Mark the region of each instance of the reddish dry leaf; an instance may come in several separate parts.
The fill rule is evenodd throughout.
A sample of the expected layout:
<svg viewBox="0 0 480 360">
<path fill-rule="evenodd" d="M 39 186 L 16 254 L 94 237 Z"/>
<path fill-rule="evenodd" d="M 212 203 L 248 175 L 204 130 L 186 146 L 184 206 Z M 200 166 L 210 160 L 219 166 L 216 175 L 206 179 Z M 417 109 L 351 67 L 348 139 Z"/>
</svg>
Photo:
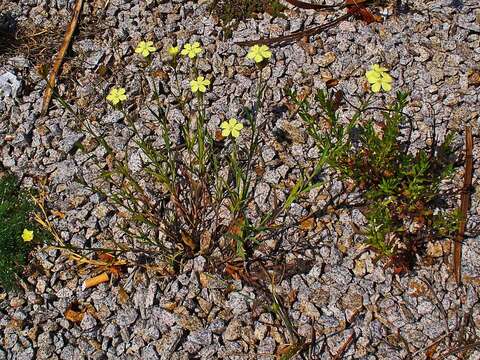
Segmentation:
<svg viewBox="0 0 480 360">
<path fill-rule="evenodd" d="M 218 128 L 215 132 L 215 140 L 218 142 L 220 142 L 224 140 L 226 138 L 222 135 L 222 131 L 219 129 Z"/>
<path fill-rule="evenodd" d="M 82 312 L 69 309 L 67 309 L 64 314 L 65 318 L 70 321 L 76 323 L 80 323 L 82 320 L 84 315 Z"/>
<path fill-rule="evenodd" d="M 363 5 L 359 6 L 353 6 L 348 8 L 347 10 L 347 14 L 351 14 L 360 19 L 368 24 L 375 22 L 382 22 L 382 17 L 380 16 L 375 15 L 368 9 Z"/>
<path fill-rule="evenodd" d="M 114 258 L 111 254 L 107 253 L 100 253 L 100 255 L 98 257 L 100 261 L 109 262 L 113 262 Z"/>
<path fill-rule="evenodd" d="M 337 84 L 338 86 L 339 80 L 335 79 L 330 79 L 326 81 L 326 85 L 327 89 L 329 89 L 336 86 Z"/>
<path fill-rule="evenodd" d="M 312 217 L 306 219 L 301 222 L 299 227 L 300 229 L 305 231 L 312 230 L 315 228 L 315 219 Z"/>
<path fill-rule="evenodd" d="M 62 212 L 57 210 L 52 210 L 51 213 L 52 215 L 61 219 L 63 219 L 65 216 L 66 215 Z"/>
<path fill-rule="evenodd" d="M 70 321 L 76 323 L 78 323 L 82 321 L 84 314 L 79 305 L 77 302 L 72 302 L 74 303 L 70 303 L 66 310 L 64 314 L 65 318 Z"/>
<path fill-rule="evenodd" d="M 181 233 L 181 238 L 183 243 L 193 252 L 195 252 L 197 248 L 197 244 L 196 244 L 191 236 L 186 232 L 182 230 Z"/>
<path fill-rule="evenodd" d="M 478 86 L 480 86 L 480 70 L 473 70 L 468 77 L 468 81 L 469 85 Z"/>
<path fill-rule="evenodd" d="M 110 265 L 109 270 L 113 277 L 114 277 L 118 278 L 123 272 L 121 267 L 119 266 L 111 266 Z"/>
<path fill-rule="evenodd" d="M 429 360 L 433 359 L 437 351 L 437 349 L 438 343 L 434 343 L 434 344 L 430 346 L 427 350 L 425 354 L 426 355 L 426 359 Z"/>
<path fill-rule="evenodd" d="M 241 280 L 243 276 L 242 275 L 243 269 L 238 267 L 236 267 L 230 264 L 227 264 L 225 268 L 225 272 L 230 275 L 233 279 L 237 280 Z"/>
</svg>

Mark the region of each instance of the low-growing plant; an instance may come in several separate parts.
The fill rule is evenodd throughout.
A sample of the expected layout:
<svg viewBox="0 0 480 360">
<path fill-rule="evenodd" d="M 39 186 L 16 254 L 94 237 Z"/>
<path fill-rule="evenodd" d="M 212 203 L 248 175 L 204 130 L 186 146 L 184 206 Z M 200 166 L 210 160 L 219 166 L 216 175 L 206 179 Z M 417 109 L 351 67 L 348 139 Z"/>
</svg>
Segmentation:
<svg viewBox="0 0 480 360">
<path fill-rule="evenodd" d="M 409 148 L 409 135 L 403 135 L 402 130 L 409 122 L 404 110 L 407 103 L 408 93 L 399 92 L 392 104 L 384 108 L 370 106 L 370 97 L 358 107 L 348 103 L 355 108 L 355 113 L 350 120 L 342 119 L 340 110 L 342 98 L 342 92 L 337 93 L 320 90 L 316 93 L 315 100 L 320 111 L 313 115 L 311 106 L 306 99 L 300 99 L 295 92 L 288 92 L 289 96 L 298 107 L 298 113 L 305 123 L 308 132 L 322 154 L 328 154 L 327 163 L 342 179 L 353 182 L 353 187 L 361 193 L 365 206 L 362 211 L 368 222 L 364 234 L 367 242 L 381 254 L 389 257 L 398 271 L 413 268 L 417 254 L 422 254 L 427 243 L 452 237 L 458 228 L 458 212 L 443 209 L 442 195 L 440 188 L 441 182 L 452 176 L 454 168 L 454 153 L 452 148 L 453 134 L 449 132 L 442 144 L 412 152 Z M 391 78 L 387 75 L 383 78 L 371 73 L 369 79 L 374 92 L 380 91 L 383 85 L 385 91 L 390 91 Z M 375 120 L 368 116 L 371 111 L 381 112 L 383 120 Z"/>
<path fill-rule="evenodd" d="M 240 0 L 236 1 L 226 0 L 212 0 L 210 7 L 211 12 L 215 15 L 219 17 L 222 22 L 225 36 L 230 37 L 234 28 L 237 26 L 240 21 L 255 17 L 258 14 L 267 13 L 274 17 L 278 17 L 282 16 L 282 13 L 286 8 L 279 0 Z"/>
<path fill-rule="evenodd" d="M 33 203 L 29 194 L 22 190 L 17 180 L 13 175 L 2 173 L 0 176 L 0 286 L 7 290 L 10 290 L 16 287 L 17 281 L 21 276 L 27 262 L 29 253 L 32 249 L 34 244 L 41 243 L 44 235 L 38 229 L 37 225 L 31 219 L 31 214 L 34 209 Z"/>
<path fill-rule="evenodd" d="M 127 129 L 135 146 L 126 146 L 122 155 L 109 144 L 103 130 L 75 111 L 63 100 L 59 98 L 64 107 L 77 117 L 86 130 L 105 151 L 104 158 L 96 160 L 99 165 L 106 159 L 108 169 L 100 165 L 101 185 L 78 178 L 83 184 L 105 197 L 116 212 L 118 225 L 125 237 L 127 244 L 117 238 L 112 240 L 114 246 L 108 246 L 110 252 L 120 254 L 130 250 L 147 253 L 153 249 L 158 256 L 176 267 L 184 259 L 199 254 L 205 255 L 215 253 L 224 260 L 229 257 L 247 258 L 262 241 L 262 235 L 275 229 L 275 219 L 284 214 L 296 199 L 311 188 L 313 174 L 302 176 L 286 197 L 264 214 L 254 202 L 255 187 L 259 179 L 255 170 L 259 156 L 260 133 L 263 126 L 258 117 L 263 101 L 263 95 L 266 85 L 261 76 L 261 69 L 272 55 L 267 46 L 253 46 L 246 57 L 256 65 L 259 74 L 257 87 L 251 107 L 246 107 L 238 114 L 238 118 L 225 119 L 213 133 L 207 126 L 210 115 L 207 111 L 205 94 L 211 85 L 210 80 L 199 72 L 195 61 L 203 51 L 199 42 L 184 45 L 183 50 L 175 46 L 167 50 L 171 57 L 172 86 L 178 86 L 176 108 L 187 116 L 179 121 L 171 117 L 173 109 L 161 102 L 162 83 L 155 84 L 150 105 L 145 105 L 154 119 L 152 128 L 158 128 L 160 134 L 145 135 L 142 129 L 149 122 L 125 107 L 128 95 L 125 89 L 116 87 L 111 89 L 107 99 L 115 109 L 121 112 Z M 190 90 L 180 89 L 178 80 L 177 67 L 181 61 L 187 61 L 191 66 Z M 152 42 L 141 42 L 136 52 L 145 58 L 146 68 L 151 65 L 151 56 L 156 50 Z M 129 162 L 132 151 L 140 152 L 141 167 L 136 170 L 132 169 Z"/>
</svg>

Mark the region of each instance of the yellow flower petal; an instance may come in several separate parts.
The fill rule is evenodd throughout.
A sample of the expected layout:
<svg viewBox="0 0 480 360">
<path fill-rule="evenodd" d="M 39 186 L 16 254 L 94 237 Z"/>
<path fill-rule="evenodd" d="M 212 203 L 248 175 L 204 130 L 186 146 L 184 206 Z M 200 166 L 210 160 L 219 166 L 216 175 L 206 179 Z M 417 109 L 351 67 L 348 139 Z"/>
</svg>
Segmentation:
<svg viewBox="0 0 480 360">
<path fill-rule="evenodd" d="M 373 70 L 371 70 L 366 72 L 366 77 L 369 83 L 373 84 L 374 83 L 380 79 L 380 75 L 376 72 Z"/>
<path fill-rule="evenodd" d="M 375 92 L 375 93 L 380 91 L 381 86 L 381 82 L 379 81 L 377 82 L 375 82 L 372 86 L 372 91 Z"/>
<path fill-rule="evenodd" d="M 230 135 L 230 129 L 228 128 L 226 128 L 222 130 L 222 136 L 227 137 Z"/>
<path fill-rule="evenodd" d="M 383 73 L 382 76 L 382 81 L 388 82 L 392 82 L 393 80 L 391 76 L 387 73 Z"/>
<path fill-rule="evenodd" d="M 383 90 L 387 91 L 391 91 L 392 87 L 390 83 L 388 82 L 383 82 L 382 80 L 381 84 L 381 88 L 382 86 Z"/>
</svg>

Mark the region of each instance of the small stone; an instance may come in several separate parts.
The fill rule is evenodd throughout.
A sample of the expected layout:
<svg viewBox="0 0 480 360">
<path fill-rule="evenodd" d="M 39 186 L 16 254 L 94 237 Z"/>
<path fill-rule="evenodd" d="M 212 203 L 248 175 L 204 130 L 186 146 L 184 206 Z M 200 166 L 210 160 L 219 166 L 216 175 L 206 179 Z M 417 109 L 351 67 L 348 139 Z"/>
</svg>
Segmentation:
<svg viewBox="0 0 480 360">
<path fill-rule="evenodd" d="M 21 82 L 14 74 L 10 72 L 7 72 L 1 75 L 0 76 L 0 99 L 4 97 L 9 97 L 16 98 L 21 88 Z"/>
<path fill-rule="evenodd" d="M 234 318 L 228 325 L 223 335 L 223 338 L 228 341 L 234 341 L 240 338 L 242 324 L 239 320 Z"/>
<path fill-rule="evenodd" d="M 427 245 L 427 255 L 433 257 L 437 258 L 438 257 L 442 257 L 443 255 L 443 248 L 441 243 L 439 242 L 433 243 L 429 242 Z"/>
<path fill-rule="evenodd" d="M 365 261 L 360 259 L 359 260 L 355 260 L 355 265 L 353 271 L 356 276 L 361 277 L 365 275 L 366 274 L 366 270 Z"/>
<path fill-rule="evenodd" d="M 299 309 L 301 313 L 311 318 L 312 319 L 317 319 L 320 317 L 320 313 L 313 303 L 312 305 L 312 303 L 306 301 L 302 301 L 300 304 L 300 309 Z"/>
<path fill-rule="evenodd" d="M 34 359 L 34 349 L 31 347 L 30 347 L 20 352 L 16 357 L 16 359 L 21 360 L 29 360 Z"/>
<path fill-rule="evenodd" d="M 200 330 L 192 332 L 188 337 L 188 340 L 194 343 L 202 346 L 206 346 L 210 344 L 212 340 L 212 333 L 210 330 L 206 329 L 202 329 Z"/>
<path fill-rule="evenodd" d="M 257 322 L 255 325 L 254 335 L 256 339 L 260 341 L 264 339 L 267 333 L 268 329 L 266 325 Z"/>
<path fill-rule="evenodd" d="M 41 279 L 38 279 L 37 281 L 36 288 L 36 292 L 39 294 L 45 294 L 46 284 L 45 280 Z"/>
<path fill-rule="evenodd" d="M 128 310 L 119 311 L 117 315 L 117 324 L 122 327 L 125 327 L 130 325 L 135 322 L 136 318 L 137 319 L 138 315 L 137 311 L 134 309 L 130 309 Z"/>
<path fill-rule="evenodd" d="M 109 323 L 103 331 L 102 334 L 105 337 L 114 338 L 117 336 L 118 332 L 119 331 L 117 326 L 115 324 L 111 323 Z"/>
<path fill-rule="evenodd" d="M 313 59 L 314 63 L 315 63 L 322 67 L 326 67 L 333 63 L 336 59 L 336 57 L 335 53 L 330 51 L 330 52 L 325 53 L 319 60 L 315 61 L 317 59 L 315 58 Z"/>
<path fill-rule="evenodd" d="M 80 327 L 84 330 L 89 330 L 95 327 L 97 323 L 96 319 L 92 316 L 90 314 L 86 313 L 83 317 L 82 322 L 81 320 Z"/>
</svg>

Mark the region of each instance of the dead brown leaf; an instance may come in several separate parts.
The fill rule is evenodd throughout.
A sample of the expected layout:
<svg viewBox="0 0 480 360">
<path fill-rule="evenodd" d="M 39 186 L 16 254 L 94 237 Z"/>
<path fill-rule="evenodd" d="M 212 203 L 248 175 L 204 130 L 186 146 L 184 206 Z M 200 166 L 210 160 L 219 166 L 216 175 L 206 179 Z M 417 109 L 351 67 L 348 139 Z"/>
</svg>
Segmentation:
<svg viewBox="0 0 480 360">
<path fill-rule="evenodd" d="M 61 219 L 64 219 L 65 218 L 65 214 L 63 212 L 56 210 L 52 210 L 51 213 L 52 215 Z"/>
<path fill-rule="evenodd" d="M 468 84 L 474 86 L 480 86 L 480 70 L 472 70 L 468 77 Z"/>
<path fill-rule="evenodd" d="M 128 294 L 124 289 L 123 287 L 119 287 L 118 289 L 118 293 L 117 297 L 120 304 L 125 304 L 127 303 L 129 299 L 129 295 Z"/>
<path fill-rule="evenodd" d="M 306 231 L 313 230 L 315 227 L 315 218 L 311 217 L 301 221 L 301 222 L 299 226 L 300 229 Z"/>
</svg>

